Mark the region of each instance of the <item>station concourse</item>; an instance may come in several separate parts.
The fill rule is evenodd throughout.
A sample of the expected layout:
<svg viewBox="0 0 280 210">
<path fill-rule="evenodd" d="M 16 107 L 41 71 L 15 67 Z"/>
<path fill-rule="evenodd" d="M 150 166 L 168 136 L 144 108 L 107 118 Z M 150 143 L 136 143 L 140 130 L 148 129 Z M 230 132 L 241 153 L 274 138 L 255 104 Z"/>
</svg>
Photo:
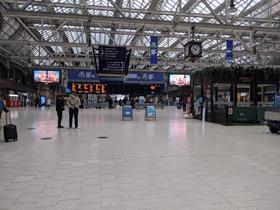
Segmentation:
<svg viewBox="0 0 280 210">
<path fill-rule="evenodd" d="M 0 0 L 0 210 L 280 210 L 280 35 L 280 0 L 275 0 L 109 0 L 52 0 L 44 1 Z"/>
</svg>

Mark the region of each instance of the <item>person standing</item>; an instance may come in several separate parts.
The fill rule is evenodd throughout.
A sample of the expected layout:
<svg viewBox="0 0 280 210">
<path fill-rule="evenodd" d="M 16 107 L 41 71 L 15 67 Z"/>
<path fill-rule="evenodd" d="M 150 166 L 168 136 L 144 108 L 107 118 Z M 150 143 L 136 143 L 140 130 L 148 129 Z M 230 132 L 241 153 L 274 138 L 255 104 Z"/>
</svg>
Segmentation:
<svg viewBox="0 0 280 210">
<path fill-rule="evenodd" d="M 4 111 L 6 113 L 9 111 L 6 107 L 5 103 L 2 97 L 0 95 L 0 120 L 1 118 L 2 112 Z M 1 129 L 1 124 L 0 127 Z"/>
<path fill-rule="evenodd" d="M 49 98 L 47 98 L 46 102 L 47 108 L 50 108 L 51 104 L 51 99 Z"/>
<path fill-rule="evenodd" d="M 71 94 L 67 100 L 67 105 L 69 108 L 69 128 L 72 128 L 73 115 L 74 116 L 75 124 L 75 128 L 78 128 L 78 119 L 79 107 L 81 104 L 79 97 L 75 96 L 77 95 Z"/>
<path fill-rule="evenodd" d="M 64 99 L 62 95 L 58 95 L 56 99 L 56 110 L 58 118 L 58 128 L 64 128 L 61 124 L 62 119 L 63 115 L 64 107 Z"/>
</svg>

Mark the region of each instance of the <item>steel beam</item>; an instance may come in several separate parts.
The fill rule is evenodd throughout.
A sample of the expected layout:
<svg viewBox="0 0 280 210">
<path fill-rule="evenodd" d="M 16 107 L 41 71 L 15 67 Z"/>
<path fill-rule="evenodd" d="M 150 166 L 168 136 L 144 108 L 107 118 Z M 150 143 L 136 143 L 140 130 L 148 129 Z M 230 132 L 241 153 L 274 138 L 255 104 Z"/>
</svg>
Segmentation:
<svg viewBox="0 0 280 210">
<path fill-rule="evenodd" d="M 0 39 L 0 44 L 16 45 L 20 45 L 25 46 L 23 45 L 38 46 L 48 46 L 53 47 L 58 46 L 67 48 L 70 47 L 75 47 L 88 48 L 88 44 L 86 43 L 74 43 L 58 42 L 54 42 L 34 41 L 14 40 L 12 40 Z M 163 51 L 164 52 L 184 52 L 184 48 L 164 47 L 159 47 L 158 50 L 159 52 Z M 142 46 L 127 46 L 127 49 L 148 51 L 150 47 Z M 269 52 L 259 52 L 260 55 L 273 55 L 277 54 L 280 55 L 280 52 L 271 51 Z M 204 50 L 205 53 L 225 53 L 225 50 L 206 50 L 208 49 Z M 236 51 L 235 49 L 234 53 L 239 54 L 253 54 L 253 52 L 247 50 L 245 51 Z M 99 46 L 97 45 L 91 45 L 96 48 Z"/>
<path fill-rule="evenodd" d="M 184 17 L 198 17 L 202 18 L 215 19 L 214 15 L 208 14 L 190 13 L 190 7 L 191 7 L 199 1 L 195 0 L 189 0 L 185 6 L 182 9 L 183 12 L 180 15 L 180 11 L 176 12 L 176 13 L 169 11 L 163 11 L 161 10 L 153 11 L 153 15 L 158 15 L 156 16 L 165 15 L 172 15 Z M 280 22 L 279 18 L 274 20 L 262 18 L 255 18 L 245 17 L 247 16 L 258 8 L 265 5 L 268 1 L 267 0 L 263 0 L 248 9 L 238 16 L 238 20 L 252 22 L 256 21 L 257 22 L 271 22 L 273 21 Z M 60 2 L 54 3 L 50 3 L 35 1 L 34 1 L 30 4 L 33 6 L 48 7 L 52 6 L 53 7 L 57 7 L 65 8 L 81 10 L 81 4 L 65 3 Z M 144 14 L 149 13 L 151 12 L 146 9 L 126 8 L 119 8 L 119 10 L 123 13 L 140 13 Z M 87 5 L 87 9 L 94 10 L 110 11 L 114 12 L 116 10 L 115 7 L 109 6 Z M 23 5 L 27 5 L 25 0 L 0 0 L 3 2 L 11 4 Z M 223 16 L 219 15 L 218 16 L 219 18 L 223 18 Z M 217 12 L 217 8 L 214 10 Z M 220 4 L 223 5 L 224 3 Z"/>
<path fill-rule="evenodd" d="M 7 11 L 2 12 L 3 16 L 6 17 L 24 18 L 44 20 L 66 20 L 69 22 L 73 21 L 74 22 L 78 22 L 91 20 L 93 22 L 108 24 L 113 24 L 111 23 L 133 25 L 137 26 L 142 25 L 149 26 L 152 28 L 157 25 L 157 29 L 160 28 L 173 27 L 173 21 L 158 20 L 150 19 L 136 19 L 130 18 L 108 17 L 94 16 L 90 15 L 74 14 L 49 13 L 47 12 L 31 12 L 15 11 L 11 11 L 7 10 Z M 275 34 L 279 35 L 280 33 L 278 28 L 274 27 L 268 27 L 256 26 L 252 27 L 248 26 L 240 26 L 227 24 L 219 25 L 221 24 L 201 23 L 195 23 L 185 22 L 180 21 L 176 25 L 174 30 L 177 32 L 185 32 L 187 28 L 195 27 L 201 29 L 206 29 L 209 31 L 228 31 L 245 32 L 268 33 Z"/>
</svg>

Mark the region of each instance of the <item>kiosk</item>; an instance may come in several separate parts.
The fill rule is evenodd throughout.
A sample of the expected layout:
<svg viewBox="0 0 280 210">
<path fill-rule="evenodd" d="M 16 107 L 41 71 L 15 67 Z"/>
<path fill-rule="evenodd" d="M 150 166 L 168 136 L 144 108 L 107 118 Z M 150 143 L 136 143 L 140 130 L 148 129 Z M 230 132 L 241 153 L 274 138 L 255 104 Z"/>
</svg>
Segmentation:
<svg viewBox="0 0 280 210">
<path fill-rule="evenodd" d="M 201 98 L 203 98 L 206 111 L 206 121 L 216 122 L 221 124 L 228 125 L 235 123 L 264 123 L 264 111 L 279 109 L 274 107 L 275 95 L 279 92 L 280 84 L 280 69 L 266 68 L 260 68 L 250 67 L 246 68 L 237 66 L 226 67 L 222 66 L 219 67 L 210 67 L 194 72 L 192 76 L 193 96 L 193 116 L 198 119 L 202 119 L 202 111 Z"/>
</svg>

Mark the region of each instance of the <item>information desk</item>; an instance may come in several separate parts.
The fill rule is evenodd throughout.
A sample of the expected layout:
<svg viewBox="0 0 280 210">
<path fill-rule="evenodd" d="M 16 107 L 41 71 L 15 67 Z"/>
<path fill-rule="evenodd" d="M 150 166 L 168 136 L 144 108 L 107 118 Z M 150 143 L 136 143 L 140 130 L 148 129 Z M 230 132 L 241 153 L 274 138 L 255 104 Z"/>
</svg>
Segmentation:
<svg viewBox="0 0 280 210">
<path fill-rule="evenodd" d="M 133 120 L 133 113 L 132 106 L 123 106 L 122 111 L 122 120 Z"/>
</svg>

